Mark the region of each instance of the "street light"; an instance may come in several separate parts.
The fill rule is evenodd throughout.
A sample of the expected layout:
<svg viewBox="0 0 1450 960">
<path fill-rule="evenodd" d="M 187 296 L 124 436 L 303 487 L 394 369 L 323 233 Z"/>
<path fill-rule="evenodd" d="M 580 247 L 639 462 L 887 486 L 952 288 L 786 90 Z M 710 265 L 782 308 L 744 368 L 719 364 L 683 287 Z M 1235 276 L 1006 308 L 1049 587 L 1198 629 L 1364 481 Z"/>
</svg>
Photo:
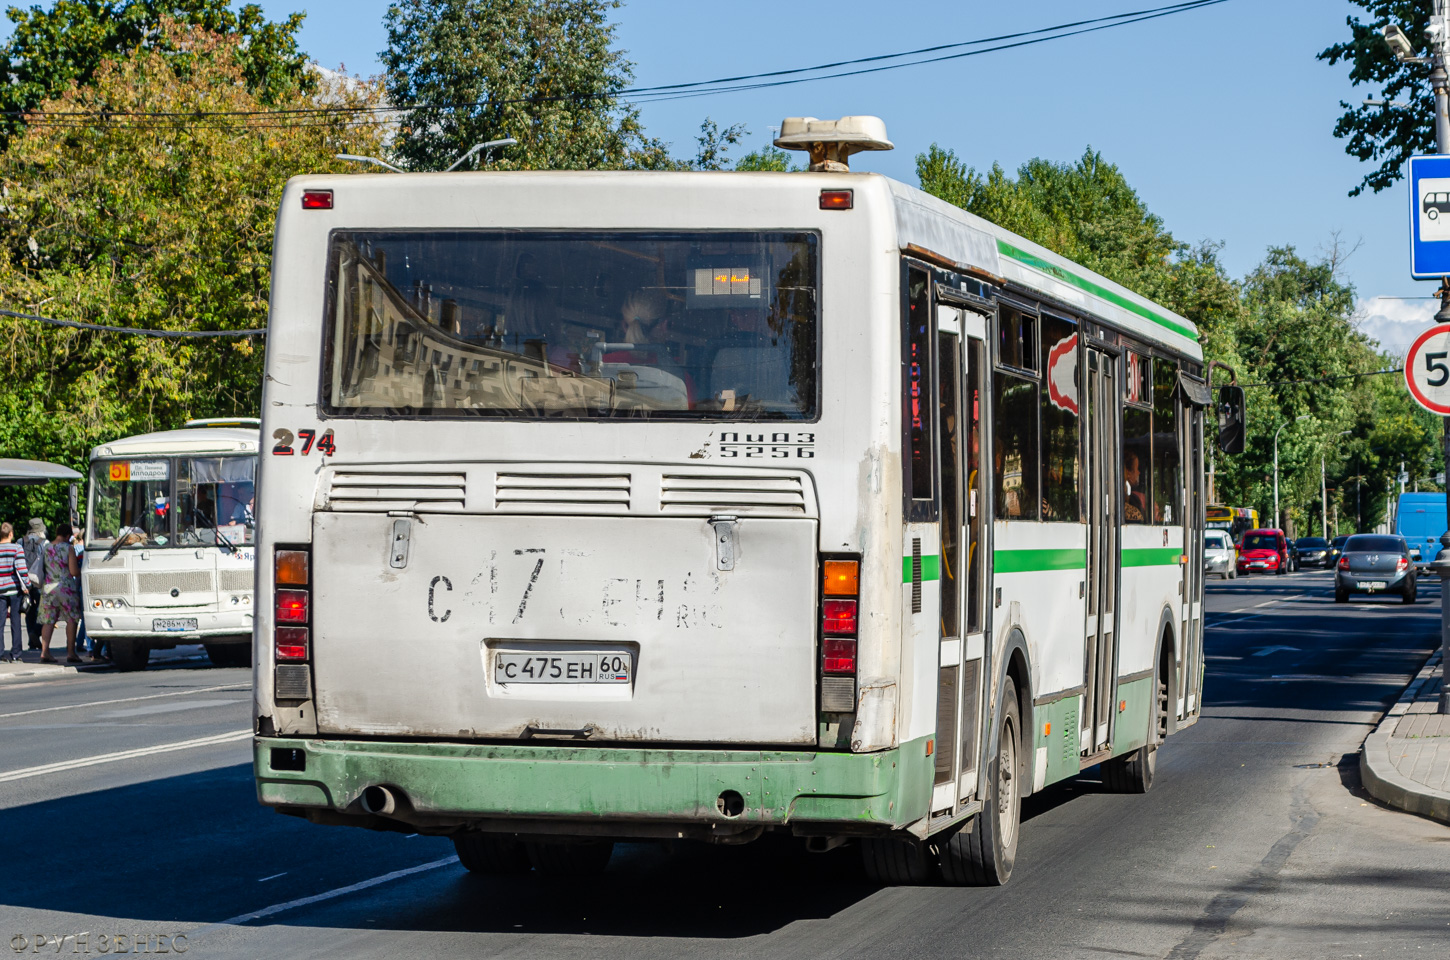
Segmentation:
<svg viewBox="0 0 1450 960">
<path fill-rule="evenodd" d="M 480 150 L 490 150 L 496 147 L 516 145 L 518 142 L 515 138 L 510 137 L 476 144 L 457 159 L 445 172 L 453 171 Z"/>
<path fill-rule="evenodd" d="M 337 154 L 334 158 L 348 161 L 374 164 L 385 168 L 393 172 L 402 173 L 405 171 L 376 157 L 348 154 Z"/>
<path fill-rule="evenodd" d="M 1309 414 L 1298 416 L 1294 421 L 1286 422 L 1277 429 L 1274 435 L 1273 445 L 1274 455 L 1274 511 L 1275 529 L 1283 529 L 1280 525 L 1279 482 L 1279 467 L 1278 442 L 1280 432 L 1291 423 L 1309 419 Z"/>
</svg>

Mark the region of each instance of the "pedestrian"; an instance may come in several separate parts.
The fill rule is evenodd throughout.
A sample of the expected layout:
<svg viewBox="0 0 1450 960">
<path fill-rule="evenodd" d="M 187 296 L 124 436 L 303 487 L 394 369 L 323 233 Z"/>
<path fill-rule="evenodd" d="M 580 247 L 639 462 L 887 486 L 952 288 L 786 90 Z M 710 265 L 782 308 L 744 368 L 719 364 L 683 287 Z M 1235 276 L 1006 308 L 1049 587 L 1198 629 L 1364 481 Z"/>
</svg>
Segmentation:
<svg viewBox="0 0 1450 960">
<path fill-rule="evenodd" d="M 42 588 L 40 619 L 42 625 L 41 648 L 41 663 L 57 663 L 50 653 L 50 642 L 57 621 L 66 621 L 66 663 L 82 663 L 76 651 L 76 632 L 81 613 L 79 593 L 79 564 L 72 545 L 73 529 L 69 523 L 63 522 L 57 525 L 55 538 L 47 544 L 44 553 L 45 582 Z"/>
<path fill-rule="evenodd" d="M 20 660 L 23 648 L 22 633 L 22 613 L 28 601 L 29 580 L 24 549 L 15 542 L 13 525 L 7 522 L 0 523 L 0 661 L 15 661 Z M 10 652 L 5 652 L 4 639 L 4 623 L 9 623 L 11 638 Z"/>
<path fill-rule="evenodd" d="M 28 525 L 28 532 L 21 542 L 24 550 L 29 577 L 29 603 L 25 613 L 26 623 L 29 639 L 29 649 L 40 650 L 41 626 L 38 619 L 42 584 L 44 579 L 44 566 L 43 557 L 47 539 L 46 525 L 41 518 L 30 518 Z"/>
</svg>

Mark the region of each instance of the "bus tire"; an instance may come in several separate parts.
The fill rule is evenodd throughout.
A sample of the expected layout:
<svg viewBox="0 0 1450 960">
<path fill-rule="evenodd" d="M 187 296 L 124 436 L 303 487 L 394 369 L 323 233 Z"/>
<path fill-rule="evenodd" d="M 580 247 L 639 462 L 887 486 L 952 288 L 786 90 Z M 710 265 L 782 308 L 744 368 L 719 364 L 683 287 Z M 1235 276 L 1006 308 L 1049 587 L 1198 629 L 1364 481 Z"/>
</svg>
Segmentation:
<svg viewBox="0 0 1450 960">
<path fill-rule="evenodd" d="M 1004 683 L 998 717 L 998 750 L 989 764 L 987 793 L 980 814 L 936 844 L 942 875 L 947 883 L 957 885 L 992 886 L 1006 884 L 1014 866 L 1019 832 L 1024 760 L 1021 744 L 1020 708 L 1014 680 L 1009 676 Z"/>
<path fill-rule="evenodd" d="M 510 836 L 473 833 L 466 833 L 452 837 L 459 860 L 466 869 L 475 874 L 491 876 L 524 874 L 531 869 L 530 859 L 522 843 Z"/>
<path fill-rule="evenodd" d="M 593 876 L 604 871 L 612 855 L 614 845 L 612 841 L 591 841 L 547 842 L 525 841 L 523 845 L 533 868 L 543 875 L 563 878 Z"/>
<path fill-rule="evenodd" d="M 912 840 L 901 840 L 893 838 L 865 838 L 860 843 L 864 872 L 871 883 L 887 886 L 903 886 L 928 884 L 934 879 L 935 865 L 926 845 Z"/>
<path fill-rule="evenodd" d="M 1155 673 L 1154 680 L 1155 695 L 1148 743 L 1130 753 L 1104 761 L 1101 766 L 1104 784 L 1110 792 L 1138 794 L 1145 793 L 1153 786 L 1156 770 L 1156 752 L 1167 731 L 1167 717 L 1169 694 L 1166 678 L 1160 679 Z"/>
<path fill-rule="evenodd" d="M 149 661 L 150 649 L 143 641 L 133 640 L 111 640 L 110 645 L 110 655 L 112 662 L 120 671 L 127 672 L 145 669 Z"/>
<path fill-rule="evenodd" d="M 251 644 L 229 643 L 227 644 L 205 644 L 205 649 L 212 664 L 217 667 L 225 667 L 230 668 L 251 666 Z"/>
</svg>

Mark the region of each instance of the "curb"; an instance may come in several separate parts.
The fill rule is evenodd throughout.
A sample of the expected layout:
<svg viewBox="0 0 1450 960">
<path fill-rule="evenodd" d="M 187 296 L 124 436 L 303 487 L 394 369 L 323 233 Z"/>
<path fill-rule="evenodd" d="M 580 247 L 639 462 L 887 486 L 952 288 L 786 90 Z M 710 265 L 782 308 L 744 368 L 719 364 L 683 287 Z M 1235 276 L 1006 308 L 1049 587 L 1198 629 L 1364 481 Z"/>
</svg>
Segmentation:
<svg viewBox="0 0 1450 960">
<path fill-rule="evenodd" d="M 1359 765 L 1362 782 L 1367 791 L 1378 800 L 1405 811 L 1450 824 L 1450 794 L 1432 789 L 1406 777 L 1395 768 L 1389 757 L 1389 742 L 1391 735 L 1439 661 L 1442 651 L 1437 650 L 1427 660 L 1411 683 L 1402 693 L 1397 703 L 1389 710 L 1363 744 Z"/>
</svg>

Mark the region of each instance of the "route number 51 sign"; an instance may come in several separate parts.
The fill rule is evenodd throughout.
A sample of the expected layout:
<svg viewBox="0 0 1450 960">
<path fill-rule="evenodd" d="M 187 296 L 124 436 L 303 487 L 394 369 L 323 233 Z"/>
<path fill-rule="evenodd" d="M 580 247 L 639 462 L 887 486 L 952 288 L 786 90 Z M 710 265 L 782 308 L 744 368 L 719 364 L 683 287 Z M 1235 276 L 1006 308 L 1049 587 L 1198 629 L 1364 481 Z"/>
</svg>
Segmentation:
<svg viewBox="0 0 1450 960">
<path fill-rule="evenodd" d="M 1450 324 L 1438 324 L 1419 336 L 1412 345 L 1406 357 L 1404 372 L 1407 385 L 1412 397 L 1423 407 L 1432 413 L 1450 417 Z"/>
</svg>

